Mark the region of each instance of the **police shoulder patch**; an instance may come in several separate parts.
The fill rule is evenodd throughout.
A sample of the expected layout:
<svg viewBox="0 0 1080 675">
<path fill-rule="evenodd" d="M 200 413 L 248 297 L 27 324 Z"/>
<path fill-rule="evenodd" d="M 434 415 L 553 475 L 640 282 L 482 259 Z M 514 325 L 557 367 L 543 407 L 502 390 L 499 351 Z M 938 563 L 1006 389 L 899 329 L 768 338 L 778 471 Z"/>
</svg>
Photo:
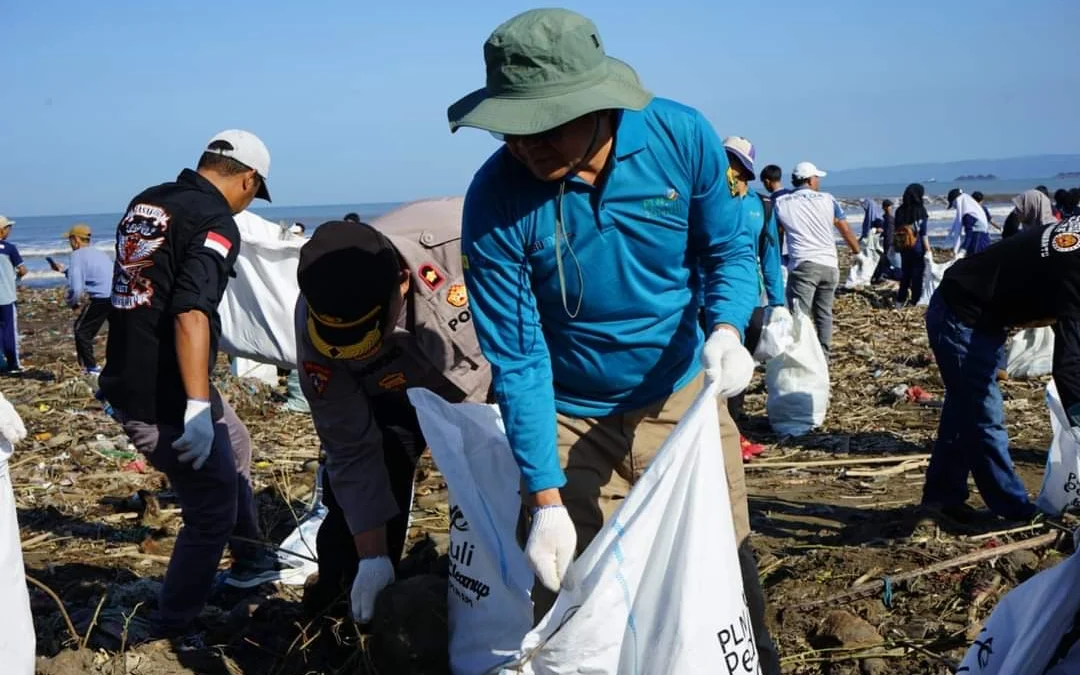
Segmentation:
<svg viewBox="0 0 1080 675">
<path fill-rule="evenodd" d="M 445 281 L 445 275 L 432 263 L 424 263 L 418 267 L 417 274 L 419 278 L 429 290 L 434 291 L 441 287 Z"/>
<path fill-rule="evenodd" d="M 332 372 L 330 368 L 324 365 L 315 362 L 305 361 L 302 365 L 311 385 L 318 395 L 323 395 L 330 381 Z"/>
<path fill-rule="evenodd" d="M 1060 253 L 1066 253 L 1075 251 L 1080 249 L 1080 234 L 1072 232 L 1058 232 L 1052 237 L 1051 245 L 1054 250 Z"/>
</svg>

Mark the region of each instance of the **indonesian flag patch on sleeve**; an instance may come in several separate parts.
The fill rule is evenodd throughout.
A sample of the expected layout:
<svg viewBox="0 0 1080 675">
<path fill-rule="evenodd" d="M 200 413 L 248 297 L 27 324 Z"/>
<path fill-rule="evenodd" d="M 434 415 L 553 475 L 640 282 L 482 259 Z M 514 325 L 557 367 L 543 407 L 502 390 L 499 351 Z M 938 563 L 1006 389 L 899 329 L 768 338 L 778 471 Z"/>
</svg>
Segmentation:
<svg viewBox="0 0 1080 675">
<path fill-rule="evenodd" d="M 224 236 L 215 232 L 211 232 L 206 235 L 204 242 L 204 247 L 211 249 L 226 259 L 232 246 L 231 242 Z"/>
</svg>

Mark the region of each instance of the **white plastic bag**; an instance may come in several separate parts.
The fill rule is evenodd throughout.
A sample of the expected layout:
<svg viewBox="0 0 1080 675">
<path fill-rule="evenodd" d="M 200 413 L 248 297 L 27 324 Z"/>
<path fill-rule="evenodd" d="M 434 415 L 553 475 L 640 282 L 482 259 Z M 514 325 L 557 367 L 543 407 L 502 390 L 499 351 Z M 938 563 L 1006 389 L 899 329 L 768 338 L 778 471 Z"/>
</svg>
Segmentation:
<svg viewBox="0 0 1080 675">
<path fill-rule="evenodd" d="M 935 263 L 931 254 L 926 254 L 926 263 L 924 273 L 922 293 L 917 304 L 921 306 L 928 306 L 931 298 L 938 287 L 945 272 L 950 266 L 956 262 L 956 259 L 950 260 L 943 263 Z"/>
<path fill-rule="evenodd" d="M 26 437 L 25 426 L 13 406 L 0 393 L 0 607 L 4 608 L 0 616 L 0 661 L 3 665 L 3 672 L 15 675 L 34 675 L 36 638 L 25 577 L 19 526 L 13 489 L 9 472 L 8 461 L 13 452 L 14 444 Z"/>
<path fill-rule="evenodd" d="M 1000 600 L 956 673 L 974 675 L 1067 675 L 1080 672 L 1080 660 L 1068 664 L 1051 662 L 1062 638 L 1072 627 L 1080 604 L 1080 556 L 1074 554 L 1063 562 L 1032 577 L 1011 591 Z M 1070 654 L 1072 660 L 1077 654 Z"/>
<path fill-rule="evenodd" d="M 1054 341 L 1054 333 L 1051 327 L 1028 328 L 1012 336 L 1007 353 L 1007 372 L 1010 378 L 1026 378 L 1043 376 L 1051 374 L 1053 367 Z"/>
<path fill-rule="evenodd" d="M 780 355 L 768 362 L 766 368 L 767 410 L 770 426 L 780 436 L 800 436 L 819 426 L 824 422 L 830 398 L 830 380 L 827 360 L 810 317 L 801 311 L 796 311 L 794 315 L 793 343 Z"/>
<path fill-rule="evenodd" d="M 786 307 L 766 307 L 764 323 L 753 357 L 758 363 L 765 363 L 784 352 L 793 342 L 793 319 Z"/>
<path fill-rule="evenodd" d="M 278 548 L 277 557 L 284 567 L 279 576 L 279 580 L 286 585 L 303 585 L 310 576 L 318 571 L 317 554 L 317 534 L 329 510 L 322 502 L 323 488 L 323 470 L 316 471 L 315 489 L 311 504 L 304 515 L 298 519 L 297 527 L 282 541 Z"/>
<path fill-rule="evenodd" d="M 450 571 L 449 594 L 450 664 L 453 675 L 482 675 L 513 657 L 532 625 L 533 611 L 530 596 L 534 576 L 515 537 L 521 502 L 519 493 L 520 473 L 509 447 L 496 406 L 471 403 L 451 404 L 426 389 L 415 388 L 407 390 L 434 461 L 447 480 L 450 506 Z"/>
<path fill-rule="evenodd" d="M 571 568 L 552 610 L 523 641 L 521 658 L 499 672 L 559 675 L 586 673 L 618 675 L 666 675 L 670 673 L 759 673 L 758 656 L 742 586 L 721 450 L 715 384 L 699 395 L 625 501 Z"/>
<path fill-rule="evenodd" d="M 1036 504 L 1041 511 L 1053 516 L 1060 516 L 1067 508 L 1076 509 L 1080 508 L 1080 447 L 1071 432 L 1071 425 L 1059 397 L 1055 384 L 1052 380 L 1047 388 L 1046 399 L 1050 415 L 1053 438 L 1048 454 L 1044 478 Z"/>
<path fill-rule="evenodd" d="M 235 267 L 236 277 L 229 280 L 219 310 L 222 326 L 221 348 L 225 353 L 288 369 L 296 368 L 294 312 L 299 290 L 296 276 L 300 248 L 306 241 L 297 237 L 282 238 L 281 227 L 246 210 L 235 217 L 241 236 L 241 246 Z"/>
<path fill-rule="evenodd" d="M 880 233 L 872 230 L 861 247 L 860 253 L 853 257 L 847 280 L 844 285 L 845 288 L 854 288 L 869 285 L 879 262 L 883 249 Z"/>
</svg>

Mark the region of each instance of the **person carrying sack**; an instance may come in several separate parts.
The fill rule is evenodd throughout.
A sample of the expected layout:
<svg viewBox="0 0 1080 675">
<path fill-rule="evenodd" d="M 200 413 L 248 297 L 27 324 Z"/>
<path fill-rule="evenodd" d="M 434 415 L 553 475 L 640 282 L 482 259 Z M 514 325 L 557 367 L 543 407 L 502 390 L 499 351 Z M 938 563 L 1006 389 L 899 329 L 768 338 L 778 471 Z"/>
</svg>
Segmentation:
<svg viewBox="0 0 1080 675">
<path fill-rule="evenodd" d="M 636 483 L 708 378 L 716 381 L 724 456 L 744 586 L 750 606 L 755 639 L 768 675 L 779 672 L 779 661 L 764 622 L 764 599 L 749 541 L 750 527 L 738 433 L 724 402 L 747 387 L 755 366 L 741 339 L 758 297 L 754 236 L 738 222 L 728 181 L 728 161 L 718 135 L 698 110 L 658 98 L 619 74 L 617 62 L 606 55 L 597 27 L 584 16 L 564 9 L 536 9 L 517 15 L 495 29 L 484 46 L 487 85 L 449 106 L 450 128 L 473 127 L 493 133 L 505 142 L 476 173 L 465 198 L 462 239 L 463 261 L 479 342 L 492 367 L 493 384 L 511 448 L 522 471 L 531 523 L 524 551 L 539 580 L 533 594 L 538 618 L 550 608 L 573 558 L 582 552 Z M 703 269 L 707 333 L 698 328 L 695 274 Z"/>
</svg>

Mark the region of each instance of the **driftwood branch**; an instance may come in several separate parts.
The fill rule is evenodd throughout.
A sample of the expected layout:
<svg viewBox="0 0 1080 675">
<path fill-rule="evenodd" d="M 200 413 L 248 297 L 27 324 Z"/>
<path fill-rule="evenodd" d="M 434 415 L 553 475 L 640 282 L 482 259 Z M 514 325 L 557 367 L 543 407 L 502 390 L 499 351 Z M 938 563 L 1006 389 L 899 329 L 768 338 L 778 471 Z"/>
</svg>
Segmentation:
<svg viewBox="0 0 1080 675">
<path fill-rule="evenodd" d="M 1005 555 L 1017 551 L 1036 548 L 1055 542 L 1059 536 L 1056 531 L 1014 543 L 978 551 L 920 569 L 891 576 L 891 582 L 900 582 Z M 793 609 L 807 609 L 842 601 L 851 600 L 878 592 L 883 588 L 884 580 L 878 579 L 854 587 L 850 590 L 829 596 L 825 598 L 796 605 Z"/>
<path fill-rule="evenodd" d="M 771 469 L 813 468 L 824 467 L 868 465 L 873 464 L 899 464 L 926 460 L 930 459 L 930 454 L 916 454 L 912 455 L 900 455 L 892 457 L 874 457 L 827 460 L 818 460 L 802 462 L 755 462 L 749 463 L 744 466 L 745 471 Z"/>
<path fill-rule="evenodd" d="M 68 629 L 75 644 L 81 643 L 81 637 L 76 630 L 62 601 L 54 591 L 46 585 L 25 573 L 25 578 L 52 598 L 60 610 L 66 623 Z"/>
</svg>

